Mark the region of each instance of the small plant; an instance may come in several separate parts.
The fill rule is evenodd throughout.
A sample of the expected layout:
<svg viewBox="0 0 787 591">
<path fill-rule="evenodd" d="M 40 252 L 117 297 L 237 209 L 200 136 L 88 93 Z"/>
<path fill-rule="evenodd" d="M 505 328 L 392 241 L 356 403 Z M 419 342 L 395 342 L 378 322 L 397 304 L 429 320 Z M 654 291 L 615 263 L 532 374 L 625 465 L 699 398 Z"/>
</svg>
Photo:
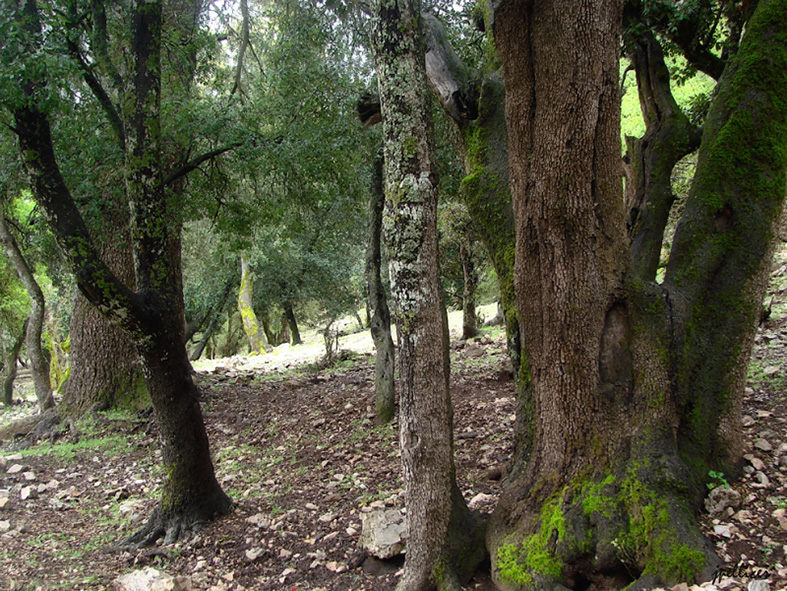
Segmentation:
<svg viewBox="0 0 787 591">
<path fill-rule="evenodd" d="M 720 486 L 724 488 L 730 488 L 730 484 L 728 482 L 724 477 L 723 472 L 719 472 L 711 470 L 708 472 L 708 476 L 712 479 L 707 484 L 708 489 L 711 490 Z"/>
</svg>

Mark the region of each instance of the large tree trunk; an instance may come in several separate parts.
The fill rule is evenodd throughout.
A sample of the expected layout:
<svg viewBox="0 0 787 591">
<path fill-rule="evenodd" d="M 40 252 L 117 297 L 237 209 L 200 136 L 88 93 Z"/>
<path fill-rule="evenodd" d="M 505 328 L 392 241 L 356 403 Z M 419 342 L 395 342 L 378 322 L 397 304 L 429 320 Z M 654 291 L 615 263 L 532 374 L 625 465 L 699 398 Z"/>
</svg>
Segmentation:
<svg viewBox="0 0 787 591">
<path fill-rule="evenodd" d="M 719 562 L 709 542 L 702 537 L 695 517 L 710 467 L 733 473 L 739 453 L 740 400 L 768 266 L 774 226 L 784 201 L 787 160 L 787 106 L 782 99 L 787 83 L 783 27 L 787 19 L 786 0 L 762 0 L 738 54 L 722 78 L 703 137 L 696 176 L 674 245 L 663 288 L 653 283 L 653 246 L 630 267 L 617 157 L 619 153 L 618 66 L 619 3 L 586 0 L 578 3 L 504 1 L 495 14 L 495 38 L 503 60 L 513 193 L 517 223 L 517 297 L 533 383 L 535 430 L 533 453 L 526 467 L 504 490 L 488 533 L 494 578 L 503 589 L 551 589 L 592 584 L 639 589 L 709 577 Z"/>
<path fill-rule="evenodd" d="M 27 330 L 27 321 L 26 319 L 24 325 L 18 337 L 15 337 L 10 346 L 3 351 L 3 366 L 2 393 L 4 405 L 10 407 L 13 403 L 13 385 L 17 375 L 17 365 L 19 354 L 23 344 Z"/>
<path fill-rule="evenodd" d="M 418 2 L 403 0 L 378 0 L 371 3 L 372 21 L 372 44 L 378 78 L 383 120 L 386 198 L 383 229 L 387 247 L 396 325 L 399 339 L 400 405 L 400 440 L 409 533 L 404 573 L 397 587 L 398 591 L 423 591 L 431 588 L 460 590 L 459 573 L 475 566 L 478 546 L 472 543 L 476 530 L 455 481 L 452 444 L 452 410 L 449 390 L 448 335 L 439 289 L 436 228 L 437 178 L 433 162 L 432 129 L 428 105 Z"/>
<path fill-rule="evenodd" d="M 383 185 L 383 155 L 379 153 L 375 156 L 373 184 L 369 200 L 369 212 L 367 236 L 366 266 L 365 270 L 366 278 L 368 310 L 370 317 L 370 331 L 376 349 L 374 381 L 375 403 L 377 419 L 380 423 L 388 423 L 393 419 L 395 411 L 395 389 L 394 374 L 395 352 L 391 331 L 390 312 L 381 276 L 382 266 L 382 227 L 385 196 Z"/>
<path fill-rule="evenodd" d="M 60 408 L 61 415 L 78 417 L 90 410 L 104 410 L 114 408 L 138 410 L 151 404 L 145 385 L 140 359 L 134 344 L 125 332 L 105 318 L 81 293 L 76 292 L 69 330 L 71 343 L 69 359 L 70 371 Z M 133 258 L 128 227 L 128 213 L 116 203 L 109 210 L 102 213 L 101 226 L 102 231 L 95 232 L 102 258 L 117 277 L 127 285 L 135 286 Z"/>
<path fill-rule="evenodd" d="M 55 406 L 50 380 L 50 367 L 42 347 L 42 335 L 45 316 L 45 301 L 42 291 L 15 240 L 2 213 L 0 213 L 0 240 L 9 259 L 26 289 L 30 299 L 30 313 L 26 325 L 26 344 L 27 354 L 30 360 L 33 382 L 40 413 L 44 413 Z"/>
</svg>

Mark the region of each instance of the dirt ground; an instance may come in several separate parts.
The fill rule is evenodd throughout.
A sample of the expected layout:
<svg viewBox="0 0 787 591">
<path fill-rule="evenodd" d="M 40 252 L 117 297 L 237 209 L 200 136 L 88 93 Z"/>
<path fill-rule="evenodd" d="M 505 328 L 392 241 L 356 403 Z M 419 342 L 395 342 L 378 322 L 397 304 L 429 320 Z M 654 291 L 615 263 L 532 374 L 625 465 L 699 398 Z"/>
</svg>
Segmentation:
<svg viewBox="0 0 787 591">
<path fill-rule="evenodd" d="M 197 374 L 219 481 L 238 505 L 235 510 L 184 543 L 129 553 L 107 553 L 104 548 L 138 529 L 155 504 L 162 475 L 155 425 L 146 416 L 95 414 L 77 424 L 77 432 L 20 452 L 6 439 L 0 451 L 0 590 L 111 589 L 111 581 L 123 573 L 150 566 L 174 575 L 189 575 L 192 589 L 219 591 L 262 590 L 389 591 L 396 585 L 396 573 L 378 574 L 386 565 L 368 563 L 357 567 L 361 514 L 380 507 L 402 506 L 396 425 L 376 426 L 372 412 L 372 356 L 357 352 L 331 370 L 315 371 L 291 361 L 263 367 L 237 359 L 210 364 Z M 759 331 L 743 410 L 747 452 L 744 476 L 731 485 L 742 494 L 743 504 L 733 515 L 702 516 L 703 526 L 725 561 L 767 571 L 771 589 L 787 589 L 787 376 L 787 256 L 782 252 L 774 266 L 771 315 Z M 499 330 L 479 342 L 452 345 L 452 389 L 454 405 L 457 476 L 466 498 L 482 511 L 492 512 L 499 489 L 499 471 L 511 453 L 510 429 L 514 419 L 513 382 L 505 370 L 505 343 Z M 746 590 L 750 578 L 730 575 L 717 582 L 715 589 Z M 0 416 L 0 423 L 35 410 L 31 401 Z M 467 589 L 492 589 L 487 573 L 479 572 Z"/>
</svg>

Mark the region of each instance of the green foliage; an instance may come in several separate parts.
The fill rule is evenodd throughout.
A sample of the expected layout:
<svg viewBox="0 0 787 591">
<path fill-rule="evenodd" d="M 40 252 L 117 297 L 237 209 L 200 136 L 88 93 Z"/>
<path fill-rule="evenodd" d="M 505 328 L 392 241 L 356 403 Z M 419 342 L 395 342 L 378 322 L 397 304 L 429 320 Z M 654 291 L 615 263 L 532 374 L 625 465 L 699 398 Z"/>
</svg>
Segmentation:
<svg viewBox="0 0 787 591">
<path fill-rule="evenodd" d="M 706 486 L 710 490 L 721 486 L 725 488 L 730 488 L 730 484 L 728 482 L 724 477 L 723 472 L 720 472 L 711 470 L 707 473 L 711 480 L 711 482 L 708 482 Z"/>
</svg>

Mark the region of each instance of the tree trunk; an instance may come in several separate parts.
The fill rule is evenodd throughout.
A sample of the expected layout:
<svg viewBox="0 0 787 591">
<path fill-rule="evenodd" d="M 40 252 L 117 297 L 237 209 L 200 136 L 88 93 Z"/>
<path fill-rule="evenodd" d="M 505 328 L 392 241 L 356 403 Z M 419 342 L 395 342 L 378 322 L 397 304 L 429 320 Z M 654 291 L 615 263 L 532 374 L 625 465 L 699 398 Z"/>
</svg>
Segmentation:
<svg viewBox="0 0 787 591">
<path fill-rule="evenodd" d="M 292 305 L 290 302 L 283 303 L 283 307 L 290 333 L 291 339 L 291 343 L 293 346 L 302 344 L 302 341 Z"/>
<path fill-rule="evenodd" d="M 49 363 L 44 354 L 41 341 L 45 314 L 45 302 L 43 294 L 16 242 L 4 217 L 0 214 L 0 240 L 9 259 L 26 289 L 30 299 L 30 314 L 26 323 L 26 348 L 30 362 L 36 397 L 41 414 L 55 406 L 49 375 L 50 371 Z"/>
<path fill-rule="evenodd" d="M 167 316 L 162 316 L 164 326 L 151 342 L 139 351 L 147 370 L 146 382 L 152 401 L 161 441 L 166 477 L 160 501 L 144 528 L 127 539 L 127 543 L 141 546 L 151 544 L 164 535 L 164 544 L 174 542 L 189 535 L 215 516 L 228 513 L 232 503 L 216 480 L 207 437 L 199 402 L 199 392 L 192 379 L 192 371 L 182 339 L 184 328 L 176 326 L 177 320 L 164 320 Z"/>
<path fill-rule="evenodd" d="M 91 410 L 124 409 L 139 410 L 150 405 L 150 398 L 145 387 L 141 362 L 133 342 L 123 330 L 106 319 L 81 293 L 76 292 L 69 330 L 71 343 L 70 356 L 70 371 L 60 408 L 62 416 L 78 417 Z M 135 286 L 134 267 L 128 224 L 128 211 L 108 195 L 102 202 L 111 204 L 101 214 L 100 222 L 103 231 L 94 231 L 102 258 L 117 277 L 127 285 Z"/>
<path fill-rule="evenodd" d="M 623 163 L 626 176 L 626 202 L 629 217 L 628 224 L 634 271 L 645 280 L 655 279 L 659 263 L 664 232 L 675 197 L 672 192 L 671 175 L 673 168 L 679 160 L 699 147 L 700 133 L 679 108 L 671 92 L 669 74 L 660 45 L 651 32 L 647 31 L 636 39 L 632 58 L 635 68 L 640 101 L 647 128 L 642 138 L 626 137 L 627 153 Z"/>
<path fill-rule="evenodd" d="M 219 313 L 213 314 L 209 323 L 202 335 L 201 339 L 189 357 L 191 361 L 196 361 L 201 357 L 206 346 L 210 339 L 213 335 L 218 325 L 218 322 L 222 315 L 220 311 Z"/>
<path fill-rule="evenodd" d="M 761 0 L 739 51 L 724 74 L 703 135 L 697 172 L 674 244 L 663 287 L 644 279 L 628 255 L 617 158 L 619 154 L 618 67 L 619 3 L 588 1 L 573 3 L 504 1 L 495 13 L 495 38 L 503 59 L 513 195 L 517 222 L 516 294 L 533 383 L 535 430 L 533 453 L 525 469 L 507 484 L 488 530 L 494 579 L 502 589 L 551 589 L 594 585 L 641 589 L 707 578 L 720 562 L 695 522 L 709 468 L 733 473 L 739 456 L 739 420 L 743 383 L 766 278 L 774 227 L 784 200 L 787 163 L 787 106 L 781 98 L 787 89 L 784 25 L 787 20 L 787 0 Z M 645 266 L 651 275 L 653 255 Z"/>
<path fill-rule="evenodd" d="M 269 346 L 270 346 L 263 330 L 258 321 L 253 308 L 252 287 L 252 275 L 245 258 L 241 255 L 241 280 L 238 299 L 238 308 L 240 312 L 244 330 L 249 340 L 250 354 L 264 354 Z"/>
<path fill-rule="evenodd" d="M 452 448 L 452 411 L 449 389 L 448 334 L 440 296 L 437 259 L 436 213 L 437 205 L 437 176 L 433 162 L 433 143 L 423 59 L 424 52 L 419 21 L 418 1 L 377 0 L 371 3 L 372 23 L 372 40 L 382 108 L 386 176 L 383 230 L 387 246 L 395 320 L 399 337 L 400 407 L 400 440 L 409 536 L 403 576 L 397 587 L 398 591 L 421 591 L 435 587 L 441 590 L 460 590 L 459 575 L 472 570 L 483 555 L 475 541 L 478 532 L 456 485 Z"/>
<path fill-rule="evenodd" d="M 13 385 L 17 375 L 17 362 L 21 348 L 25 339 L 28 320 L 26 319 L 23 327 L 18 337 L 15 338 L 8 349 L 4 351 L 3 364 L 4 374 L 2 382 L 2 388 L 3 402 L 5 406 L 9 407 L 13 405 Z"/>
<path fill-rule="evenodd" d="M 385 203 L 385 195 L 383 187 L 383 157 L 381 152 L 375 155 L 373 184 L 370 192 L 365 276 L 366 276 L 368 311 L 370 318 L 370 330 L 376 351 L 374 380 L 375 406 L 378 423 L 384 424 L 392 421 L 395 411 L 395 390 L 394 373 L 395 351 L 391 331 L 390 312 L 381 276 L 382 268 L 382 233 L 383 211 Z"/>
<path fill-rule="evenodd" d="M 489 254 L 497 277 L 506 329 L 508 350 L 514 371 L 517 393 L 517 422 L 514 439 L 515 452 L 508 469 L 512 476 L 523 467 L 531 451 L 533 434 L 532 397 L 526 352 L 522 348 L 519 317 L 514 292 L 515 224 L 510 191 L 507 134 L 504 104 L 504 89 L 491 35 L 492 22 L 486 13 L 487 57 L 478 80 L 471 80 L 468 68 L 455 53 L 440 22 L 434 17 L 425 18 L 428 48 L 427 75 L 444 109 L 458 125 L 458 148 L 462 158 L 466 176 L 459 187 L 478 236 Z"/>
<path fill-rule="evenodd" d="M 463 273 L 463 320 L 462 339 L 468 339 L 473 338 L 479 334 L 477 323 L 476 306 L 476 300 L 475 295 L 478 282 L 478 277 L 476 272 L 472 254 L 472 244 L 471 239 L 464 239 L 460 245 L 460 256 Z"/>
</svg>

